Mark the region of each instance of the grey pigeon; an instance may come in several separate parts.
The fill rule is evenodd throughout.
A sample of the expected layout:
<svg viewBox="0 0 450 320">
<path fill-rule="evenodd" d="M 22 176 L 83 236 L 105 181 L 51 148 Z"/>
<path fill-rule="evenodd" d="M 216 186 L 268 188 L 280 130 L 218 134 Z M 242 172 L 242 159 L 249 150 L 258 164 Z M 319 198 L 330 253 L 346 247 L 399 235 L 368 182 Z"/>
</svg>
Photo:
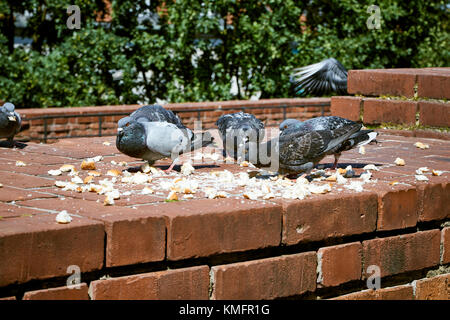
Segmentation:
<svg viewBox="0 0 450 320">
<path fill-rule="evenodd" d="M 361 129 L 362 125 L 357 123 L 347 123 L 332 130 L 308 130 L 293 128 L 282 133 L 279 137 L 262 144 L 249 144 L 246 147 L 246 159 L 259 167 L 268 167 L 267 163 L 262 163 L 258 157 L 257 161 L 252 161 L 252 154 L 266 152 L 271 161 L 270 166 L 274 168 L 274 162 L 278 161 L 278 172 L 281 174 L 297 174 L 302 173 L 307 174 L 327 155 L 334 152 L 341 147 L 342 143 Z"/>
<path fill-rule="evenodd" d="M 146 160 L 152 165 L 158 160 L 169 157 L 174 160 L 166 172 L 171 171 L 179 155 L 200 148 L 213 144 L 213 137 L 207 132 L 193 135 L 192 131 L 186 128 L 180 128 L 173 123 L 156 121 L 152 122 L 144 122 L 132 120 L 124 127 L 119 129 L 116 139 L 116 146 L 119 151 L 129 156 Z"/>
<path fill-rule="evenodd" d="M 128 116 L 123 118 L 118 121 L 118 127 L 122 128 L 131 121 L 146 122 L 166 122 L 175 124 L 178 127 L 182 129 L 187 129 L 182 123 L 179 117 L 172 112 L 159 105 L 155 104 L 156 105 L 146 105 L 138 109 L 133 112 Z"/>
<path fill-rule="evenodd" d="M 295 119 L 285 119 L 280 125 L 280 135 L 287 134 L 292 131 L 300 131 L 335 130 L 342 127 L 351 125 L 357 123 L 347 119 L 335 116 L 328 116 L 326 117 L 318 117 L 307 120 L 303 122 Z M 358 130 L 341 143 L 340 148 L 335 148 L 329 151 L 328 154 L 333 154 L 335 158 L 335 161 L 331 169 L 335 169 L 342 152 L 365 145 L 372 142 L 376 142 L 377 133 L 372 130 Z"/>
<path fill-rule="evenodd" d="M 19 114 L 15 111 L 15 107 L 12 103 L 6 102 L 0 109 L 0 138 L 6 138 L 9 145 L 12 146 L 14 145 L 13 139 L 16 134 L 20 131 L 21 125 L 21 118 Z"/>
<path fill-rule="evenodd" d="M 291 81 L 296 87 L 295 89 L 297 94 L 303 95 L 308 94 L 312 94 L 318 96 L 329 94 L 333 92 L 340 94 L 347 94 L 347 70 L 339 61 L 333 58 L 329 58 L 317 63 L 299 68 L 295 69 L 291 77 Z"/>
<path fill-rule="evenodd" d="M 247 113 L 241 112 L 223 115 L 216 121 L 222 141 L 223 141 L 224 156 L 228 155 L 236 159 L 244 149 L 247 142 L 251 141 L 259 143 L 263 139 L 265 134 L 263 122 L 256 118 L 254 115 Z"/>
</svg>

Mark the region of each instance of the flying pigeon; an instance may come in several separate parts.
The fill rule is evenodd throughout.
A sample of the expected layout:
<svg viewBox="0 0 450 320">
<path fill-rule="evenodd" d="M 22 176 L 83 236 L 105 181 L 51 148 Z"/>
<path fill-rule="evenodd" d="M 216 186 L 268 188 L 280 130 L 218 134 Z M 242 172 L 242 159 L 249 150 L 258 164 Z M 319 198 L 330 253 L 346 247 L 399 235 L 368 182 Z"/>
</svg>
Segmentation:
<svg viewBox="0 0 450 320">
<path fill-rule="evenodd" d="M 119 129 L 116 139 L 116 146 L 119 151 L 129 156 L 146 160 L 152 165 L 158 160 L 169 157 L 174 160 L 166 172 L 170 172 L 173 168 L 179 155 L 200 148 L 213 144 L 214 138 L 207 132 L 195 134 L 187 128 L 180 128 L 175 124 L 164 121 L 160 121 L 146 122 L 131 120 L 124 127 Z"/>
<path fill-rule="evenodd" d="M 160 105 L 154 104 L 156 105 L 146 105 L 138 109 L 133 112 L 128 116 L 123 118 L 118 121 L 118 127 L 122 128 L 131 121 L 146 122 L 154 122 L 156 121 L 174 123 L 179 129 L 187 129 L 182 123 L 179 117 L 170 110 L 166 109 Z"/>
<path fill-rule="evenodd" d="M 362 125 L 354 122 L 348 122 L 332 130 L 307 130 L 300 128 L 293 128 L 286 130 L 276 138 L 262 144 L 250 143 L 246 147 L 246 159 L 259 167 L 274 166 L 273 162 L 278 161 L 278 172 L 281 174 L 295 174 L 304 173 L 304 176 L 311 171 L 326 155 L 335 153 L 349 137 L 353 135 L 361 129 Z M 256 151 L 260 155 L 262 151 L 267 153 L 272 162 L 268 165 L 262 163 L 259 158 L 254 162 L 251 160 L 252 156 Z"/>
<path fill-rule="evenodd" d="M 15 107 L 12 103 L 6 102 L 0 109 L 0 138 L 6 138 L 9 145 L 13 146 L 14 144 L 13 139 L 15 134 L 19 133 L 21 126 L 21 118 L 19 114 L 15 111 Z"/>
<path fill-rule="evenodd" d="M 223 141 L 224 156 L 228 155 L 236 159 L 241 155 L 240 152 L 244 150 L 245 144 L 249 141 L 259 142 L 263 139 L 265 134 L 263 122 L 256 118 L 254 115 L 247 113 L 241 112 L 223 115 L 216 121 L 222 141 Z"/>
<path fill-rule="evenodd" d="M 308 93 L 317 96 L 321 96 L 335 92 L 339 94 L 347 94 L 347 70 L 339 61 L 333 58 L 329 58 L 317 63 L 299 68 L 295 69 L 291 77 L 291 81 L 295 86 L 296 93 L 303 95 Z"/>
<path fill-rule="evenodd" d="M 291 131 L 299 131 L 335 130 L 342 127 L 356 124 L 353 121 L 343 118 L 335 116 L 328 116 L 326 117 L 318 117 L 307 120 L 303 122 L 295 119 L 285 119 L 280 125 L 280 135 L 288 134 Z M 336 169 L 339 158 L 342 152 L 374 142 L 376 142 L 377 133 L 372 130 L 359 130 L 350 136 L 337 148 L 330 150 L 328 154 L 334 154 L 335 160 L 331 170 Z"/>
</svg>

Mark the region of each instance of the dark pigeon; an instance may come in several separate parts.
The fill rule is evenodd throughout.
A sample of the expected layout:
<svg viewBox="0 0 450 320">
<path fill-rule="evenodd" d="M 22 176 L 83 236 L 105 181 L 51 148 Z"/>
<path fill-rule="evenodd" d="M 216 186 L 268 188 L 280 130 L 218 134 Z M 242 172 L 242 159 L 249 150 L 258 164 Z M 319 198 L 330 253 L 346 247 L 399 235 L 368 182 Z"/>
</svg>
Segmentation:
<svg viewBox="0 0 450 320">
<path fill-rule="evenodd" d="M 356 123 L 347 123 L 332 130 L 308 130 L 293 128 L 283 133 L 277 138 L 271 140 L 265 143 L 257 144 L 248 144 L 246 151 L 246 159 L 259 167 L 274 167 L 274 161 L 278 161 L 278 172 L 281 174 L 289 174 L 289 175 L 302 173 L 306 174 L 310 172 L 326 155 L 335 153 L 348 138 L 360 130 L 363 125 Z M 262 151 L 266 152 L 271 160 L 269 165 L 262 162 L 259 157 L 254 161 L 252 157 L 257 151 L 259 155 Z"/>
<path fill-rule="evenodd" d="M 295 86 L 296 93 L 302 95 L 311 94 L 317 96 L 327 95 L 333 92 L 340 94 L 347 94 L 347 77 L 348 77 L 346 68 L 337 60 L 333 58 L 329 58 L 317 63 L 299 68 L 295 69 L 291 77 L 291 81 Z"/>
<path fill-rule="evenodd" d="M 329 116 L 327 117 L 320 117 L 309 119 L 303 122 L 295 119 L 287 119 L 280 124 L 280 135 L 288 134 L 292 131 L 307 131 L 330 130 L 334 130 L 357 123 L 347 119 L 335 116 Z M 347 140 L 343 141 L 339 147 L 329 151 L 329 154 L 333 154 L 335 158 L 335 161 L 331 169 L 335 169 L 342 152 L 374 142 L 376 142 L 377 133 L 372 130 L 360 130 L 349 136 Z"/>
<path fill-rule="evenodd" d="M 19 114 L 15 111 L 15 107 L 12 103 L 6 102 L 0 109 L 0 138 L 6 138 L 7 140 L 8 146 L 14 146 L 14 142 L 13 139 L 16 134 L 20 131 L 21 125 L 21 118 Z"/>
<path fill-rule="evenodd" d="M 258 119 L 252 114 L 241 112 L 223 115 L 216 121 L 222 141 L 223 141 L 224 156 L 228 155 L 236 159 L 241 155 L 247 142 L 252 141 L 257 143 L 261 142 L 265 135 L 263 122 Z"/>
</svg>

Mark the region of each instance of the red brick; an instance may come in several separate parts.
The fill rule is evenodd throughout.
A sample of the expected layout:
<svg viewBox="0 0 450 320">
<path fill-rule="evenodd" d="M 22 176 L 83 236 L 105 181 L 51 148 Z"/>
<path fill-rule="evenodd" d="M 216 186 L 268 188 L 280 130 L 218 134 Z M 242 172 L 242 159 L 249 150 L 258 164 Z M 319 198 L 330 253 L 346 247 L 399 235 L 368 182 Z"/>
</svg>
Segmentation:
<svg viewBox="0 0 450 320">
<path fill-rule="evenodd" d="M 421 101 L 419 104 L 420 116 L 419 120 L 421 125 L 433 126 L 444 127 L 450 127 L 450 103 L 433 102 L 425 101 Z"/>
<path fill-rule="evenodd" d="M 18 188 L 34 188 L 41 187 L 50 186 L 54 185 L 54 180 L 45 178 L 28 175 L 17 173 L 4 171 L 0 173 L 1 179 L 2 184 Z"/>
<path fill-rule="evenodd" d="M 16 297 L 14 296 L 9 296 L 11 297 L 6 297 L 0 298 L 0 301 L 5 300 L 16 300 Z"/>
<path fill-rule="evenodd" d="M 108 279 L 92 281 L 89 288 L 90 298 L 97 300 L 181 300 L 207 300 L 209 297 L 209 287 L 210 283 L 209 270 L 208 266 L 199 266 L 187 268 L 166 270 Z"/>
<path fill-rule="evenodd" d="M 322 248 L 317 251 L 319 275 L 318 283 L 319 283 L 326 287 L 333 286 L 337 286 L 346 282 L 360 279 L 362 266 L 361 267 L 362 246 L 360 242 L 355 242 L 346 244 Z"/>
<path fill-rule="evenodd" d="M 362 103 L 362 97 L 348 97 L 344 96 L 340 97 L 339 96 L 335 96 L 331 98 L 331 113 L 333 116 L 337 116 L 345 118 L 354 121 L 360 121 L 360 115 Z"/>
<path fill-rule="evenodd" d="M 28 200 L 36 198 L 50 198 L 55 197 L 55 196 L 48 194 L 46 194 L 39 192 L 28 190 L 5 186 L 1 188 L 0 197 L 0 201 L 8 202 L 13 201 L 24 200 Z"/>
<path fill-rule="evenodd" d="M 419 74 L 417 79 L 418 85 L 418 93 L 417 91 L 419 97 L 424 97 L 440 99 L 450 99 L 450 70 L 444 74 Z"/>
<path fill-rule="evenodd" d="M 376 290 L 370 289 L 352 293 L 336 297 L 330 300 L 413 300 L 413 290 L 412 286 L 408 285 L 399 286 L 384 288 Z"/>
<path fill-rule="evenodd" d="M 369 193 L 359 193 L 361 194 L 341 195 L 329 194 L 323 195 L 319 198 L 299 201 L 283 201 L 283 226 L 282 243 L 289 245 L 296 244 L 300 242 L 309 241 L 318 241 L 333 237 L 339 237 L 370 232 L 375 230 L 377 215 L 377 198 L 375 194 Z"/>
<path fill-rule="evenodd" d="M 443 228 L 441 232 L 442 234 L 442 251 L 441 264 L 445 264 L 450 263 L 450 227 L 445 227 L 447 228 Z"/>
<path fill-rule="evenodd" d="M 66 286 L 62 287 L 54 288 L 44 289 L 33 291 L 25 292 L 24 297 L 23 295 L 23 300 L 89 300 L 88 291 L 88 287 L 86 283 L 79 283 L 79 288 L 73 287 L 71 288 Z"/>
<path fill-rule="evenodd" d="M 418 214 L 418 204 L 416 188 L 404 187 L 399 187 L 394 190 L 382 190 L 378 192 L 379 197 L 378 200 L 378 211 L 377 230 L 388 230 L 401 229 L 414 226 L 417 224 Z"/>
<path fill-rule="evenodd" d="M 413 283 L 415 287 L 415 300 L 450 300 L 450 274 L 445 274 L 443 275 L 435 276 L 435 277 L 418 280 Z"/>
<path fill-rule="evenodd" d="M 211 267 L 214 287 L 212 295 L 212 299 L 222 300 L 223 299 L 247 299 L 254 300 L 279 298 L 302 294 L 309 291 L 314 291 L 316 287 L 316 254 L 314 251 L 296 254 L 230 264 Z"/>
<path fill-rule="evenodd" d="M 417 102 L 412 101 L 392 100 L 368 98 L 363 100 L 363 111 L 364 109 L 363 119 L 364 123 L 371 124 L 389 123 L 402 124 L 409 124 L 414 125 L 416 121 Z"/>
<path fill-rule="evenodd" d="M 160 214 L 166 217 L 167 231 L 167 259 L 176 260 L 230 252 L 245 251 L 279 245 L 281 230 L 281 206 L 272 204 L 255 202 L 247 200 L 224 199 L 206 200 L 192 200 L 188 203 L 182 202 L 169 203 L 159 207 Z"/>
<path fill-rule="evenodd" d="M 349 70 L 348 75 L 348 88 L 347 90 L 349 94 L 360 94 L 370 96 L 390 95 L 399 96 L 414 97 L 414 88 L 416 80 L 416 76 L 414 73 L 414 69 L 409 70 L 387 69 L 389 70 L 377 69 L 369 69 L 365 70 Z"/>
<path fill-rule="evenodd" d="M 74 199 L 66 198 L 64 201 L 43 199 L 20 202 L 20 205 L 46 209 L 61 210 L 66 210 L 70 213 L 76 214 L 103 222 L 105 226 L 106 236 L 106 266 L 117 266 L 163 260 L 165 256 L 165 223 L 163 218 L 154 212 L 154 209 L 142 207 L 138 210 L 130 209 L 132 208 L 107 207 L 93 201 L 84 201 L 81 199 Z"/>
<path fill-rule="evenodd" d="M 380 267 L 381 277 L 388 276 L 410 271 L 419 270 L 437 265 L 439 264 L 440 256 L 440 230 L 431 230 L 416 233 L 369 240 L 363 241 L 363 270 L 366 270 L 371 264 Z M 363 278 L 366 273 L 363 271 Z"/>
<path fill-rule="evenodd" d="M 449 185 L 442 183 L 438 183 L 434 184 L 422 184 L 417 186 L 418 197 L 418 201 L 419 221 L 424 221 L 441 220 L 446 218 L 450 213 L 450 201 L 449 188 L 445 189 L 445 185 Z"/>
<path fill-rule="evenodd" d="M 13 283 L 22 283 L 34 279 L 42 279 L 60 276 L 69 276 L 66 269 L 71 265 L 77 265 L 82 272 L 97 270 L 103 266 L 104 250 L 104 229 L 101 223 L 80 217 L 74 217 L 70 224 L 58 224 L 55 220 L 55 215 L 37 215 L 30 218 L 16 218 L 4 219 L 0 224 L 0 287 Z"/>
</svg>

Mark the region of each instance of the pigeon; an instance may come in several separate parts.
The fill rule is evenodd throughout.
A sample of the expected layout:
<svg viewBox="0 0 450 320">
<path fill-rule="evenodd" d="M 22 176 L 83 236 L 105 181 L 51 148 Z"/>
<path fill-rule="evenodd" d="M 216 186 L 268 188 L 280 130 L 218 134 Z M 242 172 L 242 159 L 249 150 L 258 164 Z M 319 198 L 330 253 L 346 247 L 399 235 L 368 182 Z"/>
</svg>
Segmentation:
<svg viewBox="0 0 450 320">
<path fill-rule="evenodd" d="M 122 128 L 128 123 L 133 120 L 140 122 L 147 122 L 162 121 L 171 123 L 176 124 L 178 128 L 183 129 L 187 129 L 182 123 L 179 117 L 170 110 L 166 109 L 160 105 L 154 104 L 156 105 L 146 105 L 136 110 L 128 116 L 123 118 L 118 121 L 118 127 Z"/>
<path fill-rule="evenodd" d="M 169 157 L 174 160 L 166 172 L 170 172 L 175 164 L 180 154 L 188 152 L 213 144 L 214 139 L 209 132 L 195 134 L 190 130 L 186 128 L 180 128 L 175 124 L 165 121 L 159 121 L 147 122 L 131 120 L 124 127 L 119 129 L 116 139 L 116 146 L 119 151 L 129 156 L 146 160 L 151 166 L 158 160 Z"/>
<path fill-rule="evenodd" d="M 224 156 L 228 155 L 237 160 L 246 146 L 243 146 L 249 141 L 259 142 L 263 139 L 265 135 L 263 122 L 256 118 L 254 115 L 247 113 L 241 112 L 223 115 L 216 121 L 223 144 Z"/>
<path fill-rule="evenodd" d="M 307 120 L 303 122 L 295 119 L 285 119 L 280 125 L 280 135 L 286 134 L 293 130 L 302 130 L 307 131 L 316 130 L 335 130 L 344 126 L 355 124 L 356 122 L 343 118 L 335 116 L 329 116 L 325 117 L 318 117 Z M 350 136 L 347 140 L 343 141 L 339 148 L 330 150 L 328 154 L 334 154 L 335 160 L 331 170 L 336 169 L 339 158 L 342 152 L 371 143 L 376 142 L 377 133 L 372 130 L 359 130 Z"/>
<path fill-rule="evenodd" d="M 299 68 L 295 69 L 291 77 L 291 81 L 295 86 L 296 93 L 301 95 L 310 94 L 317 96 L 327 95 L 333 92 L 340 94 L 347 94 L 347 70 L 339 61 L 333 58 L 329 58 L 317 63 Z"/>
<path fill-rule="evenodd" d="M 21 118 L 19 114 L 15 112 L 15 108 L 14 104 L 7 102 L 0 108 L 0 138 L 6 138 L 9 145 L 12 146 L 14 145 L 13 139 L 16 134 L 20 131 L 21 125 Z"/>
<path fill-rule="evenodd" d="M 259 167 L 274 167 L 274 163 L 278 162 L 278 173 L 289 175 L 303 173 L 303 177 L 310 172 L 326 155 L 335 153 L 348 138 L 353 135 L 361 129 L 362 125 L 354 122 L 348 122 L 332 130 L 308 130 L 301 128 L 291 128 L 285 131 L 276 138 L 264 143 L 259 144 L 253 143 L 246 144 L 246 160 Z M 270 164 L 261 162 L 259 155 L 264 151 L 270 159 Z M 258 152 L 258 157 L 255 161 L 251 156 Z"/>
</svg>

